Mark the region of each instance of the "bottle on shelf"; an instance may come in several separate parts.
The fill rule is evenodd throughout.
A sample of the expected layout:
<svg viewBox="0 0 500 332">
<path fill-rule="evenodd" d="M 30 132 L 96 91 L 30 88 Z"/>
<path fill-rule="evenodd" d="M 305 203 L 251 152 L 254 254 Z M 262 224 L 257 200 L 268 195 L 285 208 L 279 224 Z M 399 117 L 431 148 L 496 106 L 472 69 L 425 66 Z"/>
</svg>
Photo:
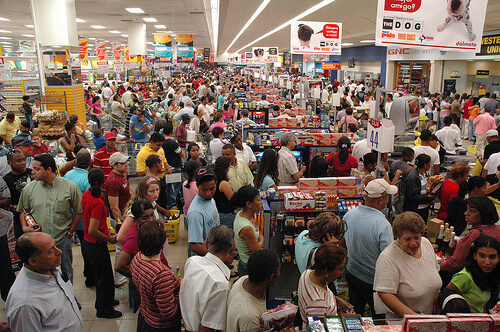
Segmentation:
<svg viewBox="0 0 500 332">
<path fill-rule="evenodd" d="M 37 223 L 34 217 L 29 213 L 27 211 L 24 207 L 23 210 L 24 215 L 25 213 L 25 219 L 28 226 L 34 226 L 33 229 L 36 230 L 41 230 L 41 226 Z"/>
<path fill-rule="evenodd" d="M 440 250 L 441 246 L 443 239 L 444 229 L 444 225 L 440 225 L 440 227 L 438 235 L 436 240 L 436 244 Z"/>
</svg>

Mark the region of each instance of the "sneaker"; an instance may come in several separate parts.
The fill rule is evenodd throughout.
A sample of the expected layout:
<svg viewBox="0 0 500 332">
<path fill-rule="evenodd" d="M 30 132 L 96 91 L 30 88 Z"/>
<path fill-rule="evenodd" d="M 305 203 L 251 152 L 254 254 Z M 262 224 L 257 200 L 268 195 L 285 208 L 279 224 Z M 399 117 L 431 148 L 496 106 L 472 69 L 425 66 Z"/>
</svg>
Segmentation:
<svg viewBox="0 0 500 332">
<path fill-rule="evenodd" d="M 99 312 L 96 316 L 99 318 L 105 318 L 114 319 L 118 318 L 122 316 L 122 312 L 118 311 L 114 309 L 110 310 L 110 311 L 103 314 L 99 314 Z"/>
</svg>

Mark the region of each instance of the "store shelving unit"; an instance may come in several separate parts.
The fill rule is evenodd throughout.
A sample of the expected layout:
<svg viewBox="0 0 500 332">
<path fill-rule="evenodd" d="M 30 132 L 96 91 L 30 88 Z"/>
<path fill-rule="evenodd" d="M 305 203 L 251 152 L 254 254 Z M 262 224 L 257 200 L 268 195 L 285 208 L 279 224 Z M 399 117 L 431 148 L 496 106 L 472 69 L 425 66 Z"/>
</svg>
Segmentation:
<svg viewBox="0 0 500 332">
<path fill-rule="evenodd" d="M 1 104 L 6 110 L 14 112 L 17 116 L 21 116 L 20 115 L 19 107 L 23 104 L 22 96 L 23 98 L 22 80 L 4 80 L 3 83 L 3 89 L 1 93 L 6 100 Z"/>
<path fill-rule="evenodd" d="M 413 90 L 417 88 L 424 90 L 428 90 L 429 86 L 429 82 L 430 64 L 424 63 L 398 63 L 397 68 L 396 75 L 397 73 L 396 85 L 398 89 L 409 90 Z"/>
</svg>

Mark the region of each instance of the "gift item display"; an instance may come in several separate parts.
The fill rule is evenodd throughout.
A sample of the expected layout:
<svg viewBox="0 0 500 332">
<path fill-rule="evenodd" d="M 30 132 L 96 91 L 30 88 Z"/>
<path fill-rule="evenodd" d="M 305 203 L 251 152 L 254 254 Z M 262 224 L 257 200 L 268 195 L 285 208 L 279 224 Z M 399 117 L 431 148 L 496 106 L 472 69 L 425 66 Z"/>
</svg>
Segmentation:
<svg viewBox="0 0 500 332">
<path fill-rule="evenodd" d="M 35 114 L 34 120 L 39 122 L 38 129 L 37 127 L 36 132 L 46 139 L 57 139 L 65 135 L 66 133 L 64 126 L 66 122 L 62 113 L 61 113 L 56 110 L 51 111 L 46 111 L 39 113 Z"/>
</svg>

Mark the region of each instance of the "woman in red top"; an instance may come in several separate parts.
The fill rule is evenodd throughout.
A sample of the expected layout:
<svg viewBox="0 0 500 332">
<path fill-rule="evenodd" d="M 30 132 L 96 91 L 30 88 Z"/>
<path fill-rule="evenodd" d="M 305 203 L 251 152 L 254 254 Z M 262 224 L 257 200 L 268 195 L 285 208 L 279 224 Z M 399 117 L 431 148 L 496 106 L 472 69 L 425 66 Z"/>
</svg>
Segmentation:
<svg viewBox="0 0 500 332">
<path fill-rule="evenodd" d="M 90 263 L 94 272 L 96 284 L 96 296 L 95 307 L 97 311 L 97 317 L 102 318 L 117 318 L 122 316 L 121 312 L 115 310 L 113 306 L 119 304 L 114 299 L 114 278 L 113 271 L 107 245 L 108 242 L 113 244 L 117 242 L 116 235 L 108 230 L 107 221 L 107 211 L 101 196 L 102 192 L 101 188 L 105 180 L 104 172 L 98 168 L 94 168 L 89 172 L 88 177 L 91 188 L 86 191 L 82 197 L 82 203 L 84 223 L 84 238 L 82 242 L 82 254 Z"/>
<path fill-rule="evenodd" d="M 350 154 L 349 150 L 351 146 L 350 138 L 343 136 L 339 138 L 337 145 L 338 152 L 333 151 L 327 156 L 326 160 L 329 166 L 329 175 L 335 177 L 346 177 L 351 176 L 351 169 L 355 169 L 358 167 L 358 163 L 357 159 Z"/>
<path fill-rule="evenodd" d="M 31 137 L 32 141 L 34 142 L 33 147 L 33 156 L 40 155 L 38 154 L 50 153 L 50 152 L 47 146 L 43 143 L 42 143 L 40 135 L 38 133 L 34 132 Z"/>
<path fill-rule="evenodd" d="M 463 163 L 457 163 L 452 167 L 451 172 L 451 179 L 447 179 L 443 184 L 440 191 L 440 201 L 441 205 L 438 211 L 437 216 L 439 220 L 445 220 L 447 213 L 448 206 L 451 199 L 457 196 L 458 191 L 461 183 L 467 181 L 470 171 L 470 167 Z"/>
</svg>

